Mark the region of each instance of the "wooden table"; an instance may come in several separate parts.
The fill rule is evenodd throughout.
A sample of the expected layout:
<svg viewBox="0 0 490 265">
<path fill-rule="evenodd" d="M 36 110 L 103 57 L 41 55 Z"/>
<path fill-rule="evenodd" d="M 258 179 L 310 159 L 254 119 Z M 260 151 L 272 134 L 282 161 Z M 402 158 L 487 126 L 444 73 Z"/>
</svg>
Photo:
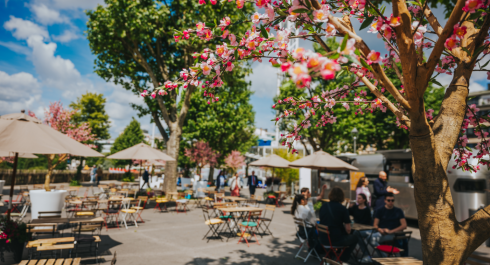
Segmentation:
<svg viewBox="0 0 490 265">
<path fill-rule="evenodd" d="M 352 225 L 351 223 L 351 228 L 354 230 L 362 231 L 365 230 L 375 230 L 376 228 L 374 226 L 362 224 L 357 223 L 353 223 Z"/>
<path fill-rule="evenodd" d="M 412 257 L 395 257 L 391 258 L 373 258 L 374 261 L 378 263 L 376 264 L 387 265 L 400 265 L 419 264 L 423 264 L 423 261 L 416 259 Z"/>
<path fill-rule="evenodd" d="M 234 202 L 237 201 L 246 201 L 247 199 L 245 198 L 233 196 L 224 196 L 223 198 L 226 200 L 230 200 Z"/>
<path fill-rule="evenodd" d="M 18 264 L 21 265 L 79 265 L 81 261 L 81 258 L 77 258 L 73 259 L 69 258 L 71 259 L 50 259 L 30 260 L 23 260 Z"/>
<path fill-rule="evenodd" d="M 34 219 L 30 222 L 33 224 L 44 224 L 44 223 L 48 224 L 52 224 L 71 223 L 75 223 L 83 221 L 92 221 L 94 222 L 103 221 L 103 217 L 97 217 L 95 218 L 91 217 L 71 218 L 63 218 L 55 217 L 53 218 L 46 218 Z"/>
</svg>

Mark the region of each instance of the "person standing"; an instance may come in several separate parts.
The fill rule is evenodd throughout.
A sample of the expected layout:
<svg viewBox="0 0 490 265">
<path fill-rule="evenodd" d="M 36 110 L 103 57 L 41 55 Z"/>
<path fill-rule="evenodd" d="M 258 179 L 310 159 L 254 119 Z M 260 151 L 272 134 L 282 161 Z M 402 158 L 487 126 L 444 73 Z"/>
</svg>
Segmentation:
<svg viewBox="0 0 490 265">
<path fill-rule="evenodd" d="M 356 197 L 360 196 L 358 195 L 360 194 L 364 194 L 367 199 L 366 205 L 369 206 L 371 205 L 371 193 L 368 187 L 369 181 L 367 177 L 361 177 L 358 182 L 357 184 L 356 191 Z"/>
<path fill-rule="evenodd" d="M 103 174 L 103 170 L 101 165 L 98 166 L 100 167 L 98 167 L 96 172 L 97 184 L 98 185 L 100 184 L 100 180 L 102 179 Z"/>
<path fill-rule="evenodd" d="M 239 173 L 235 173 L 234 177 L 233 177 L 230 185 L 231 191 L 231 196 L 234 196 L 239 197 L 240 195 L 241 184 L 240 181 L 238 174 Z"/>
<path fill-rule="evenodd" d="M 248 181 L 249 191 L 251 196 L 256 194 L 255 193 L 256 188 L 258 185 L 258 179 L 256 175 L 255 176 L 255 171 L 252 171 L 252 174 L 248 177 Z"/>
<path fill-rule="evenodd" d="M 223 189 L 224 189 L 226 177 L 225 175 L 225 171 L 223 170 L 221 170 L 216 180 L 216 188 L 215 190 L 219 192 Z"/>
<path fill-rule="evenodd" d="M 90 183 L 94 183 L 95 182 L 95 178 L 97 173 L 97 169 L 95 164 L 94 164 L 90 172 L 90 179 L 91 177 Z"/>
<path fill-rule="evenodd" d="M 142 188 L 142 190 L 145 185 L 146 184 L 148 188 L 150 188 L 149 183 L 149 175 L 148 168 L 145 168 L 145 169 L 142 175 L 142 178 L 144 182 L 141 188 Z"/>
<path fill-rule="evenodd" d="M 393 194 L 397 194 L 400 192 L 399 191 L 393 188 L 389 187 L 386 181 L 387 177 L 387 175 L 384 171 L 380 171 L 378 179 L 375 180 L 373 185 L 374 187 L 374 192 L 373 194 L 375 198 L 375 202 L 373 198 L 373 207 L 376 211 L 377 210 L 384 207 L 385 205 L 385 199 L 386 195 L 391 193 Z"/>
</svg>

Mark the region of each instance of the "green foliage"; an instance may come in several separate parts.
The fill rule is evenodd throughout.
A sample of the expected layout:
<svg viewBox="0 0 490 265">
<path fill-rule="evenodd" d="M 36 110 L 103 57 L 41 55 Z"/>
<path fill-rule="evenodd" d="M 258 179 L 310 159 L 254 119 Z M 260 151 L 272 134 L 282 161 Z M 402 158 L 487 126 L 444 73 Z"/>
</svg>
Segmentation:
<svg viewBox="0 0 490 265">
<path fill-rule="evenodd" d="M 197 93 L 192 96 L 190 107 L 186 120 L 184 124 L 180 151 L 179 154 L 179 166 L 185 168 L 190 168 L 195 166 L 185 154 L 184 149 L 190 147 L 192 140 L 201 140 L 208 143 L 211 148 L 219 153 L 218 162 L 218 166 L 224 165 L 224 160 L 233 150 L 237 150 L 243 153 L 256 143 L 257 139 L 254 135 L 254 119 L 255 115 L 253 107 L 250 103 L 250 97 L 252 93 L 249 88 L 251 83 L 244 80 L 251 71 L 248 66 L 242 68 L 236 67 L 234 71 L 226 75 L 223 75 L 224 84 L 219 93 L 219 101 L 211 104 L 207 103 L 208 99 Z"/>
<path fill-rule="evenodd" d="M 299 180 L 299 171 L 298 169 L 290 168 L 275 168 L 274 171 L 276 177 L 280 177 L 282 181 L 286 183 L 286 185 L 290 186 L 291 182 Z M 291 162 L 296 160 L 300 157 L 296 154 L 292 154 L 285 149 L 277 149 L 273 151 L 277 155 Z"/>
<path fill-rule="evenodd" d="M 123 175 L 123 177 L 121 181 L 124 182 L 133 182 L 135 179 L 134 175 L 130 172 L 125 172 Z"/>
<path fill-rule="evenodd" d="M 43 170 L 47 169 L 48 162 L 47 161 L 47 157 L 43 155 L 38 155 L 37 154 L 38 158 L 32 159 L 22 158 L 18 158 L 18 169 L 26 169 L 39 170 Z M 13 164 L 5 161 L 1 163 L 0 164 L 0 168 L 5 169 L 11 169 L 13 168 Z M 67 167 L 67 162 L 69 161 L 62 161 L 62 162 L 54 168 L 57 170 L 65 170 Z M 57 155 L 54 160 L 53 163 L 57 163 L 59 158 Z"/>
<path fill-rule="evenodd" d="M 111 149 L 111 154 L 113 154 L 133 146 L 140 143 L 144 142 L 144 136 L 140 124 L 136 119 L 132 118 L 132 120 L 129 125 L 125 128 L 123 133 L 117 137 Z M 115 166 L 122 167 L 127 166 L 125 165 L 131 164 L 131 160 L 113 160 Z"/>
<path fill-rule="evenodd" d="M 322 201 L 320 201 L 316 202 L 313 206 L 313 207 L 315 211 L 316 212 L 320 211 L 320 210 L 322 206 Z"/>
<path fill-rule="evenodd" d="M 373 145 L 378 149 L 390 149 L 409 148 L 409 143 L 408 130 L 399 128 L 396 124 L 396 117 L 390 112 L 383 113 L 378 109 L 372 113 L 368 111 L 364 110 L 362 115 L 357 113 L 358 106 L 350 105 L 350 110 L 346 110 L 341 104 L 336 104 L 333 108 L 335 115 L 337 118 L 335 123 L 324 126 L 316 126 L 317 122 L 321 119 L 321 112 L 310 118 L 312 127 L 302 131 L 305 139 L 303 139 L 304 143 L 310 143 L 315 150 L 323 150 L 332 154 L 337 151 L 344 152 L 344 146 L 348 146 L 348 151 L 353 151 L 353 142 L 351 132 L 352 128 L 357 128 L 359 135 L 357 139 L 358 150 L 365 148 L 369 145 Z M 314 94 L 319 95 L 322 91 L 333 90 L 343 83 L 353 83 L 355 79 L 354 75 L 345 74 L 330 81 L 326 81 L 320 78 L 313 80 L 319 83 L 310 93 L 307 89 L 299 89 L 290 81 L 283 83 L 279 97 L 274 99 L 275 103 L 279 99 L 283 99 L 291 96 L 296 98 L 303 97 L 310 97 Z M 426 110 L 431 109 L 435 109 L 434 116 L 437 114 L 444 95 L 444 88 L 439 87 L 435 87 L 430 84 L 428 90 L 430 92 L 424 94 Z M 299 122 L 304 119 L 304 113 L 300 112 L 295 115 L 289 116 L 284 120 L 280 122 L 280 129 L 283 130 Z M 396 87 L 401 88 L 401 82 L 393 70 L 388 70 L 387 75 Z M 335 50 L 339 45 L 334 38 L 327 40 L 327 45 Z M 354 100 L 354 96 L 351 92 L 348 97 L 342 100 L 350 101 Z M 364 87 L 359 87 L 355 89 L 356 94 L 368 88 Z M 324 51 L 317 45 L 313 45 L 316 51 L 321 53 Z M 389 93 L 389 92 L 384 93 L 392 102 L 396 102 Z M 276 108 L 279 112 L 284 111 L 284 106 L 278 105 Z M 376 99 L 372 94 L 368 93 L 368 100 Z"/>
<path fill-rule="evenodd" d="M 91 130 L 92 134 L 95 134 L 97 139 L 109 139 L 110 135 L 108 130 L 110 126 L 109 116 L 106 114 L 105 110 L 106 98 L 104 98 L 103 94 L 99 94 L 88 92 L 87 93 L 78 98 L 76 102 L 72 102 L 69 106 L 73 109 L 78 111 L 72 116 L 72 121 L 76 123 L 81 123 L 85 122 L 89 123 Z"/>
<path fill-rule="evenodd" d="M 217 39 L 210 42 L 199 40 L 182 40 L 176 43 L 173 38 L 175 31 L 194 27 L 198 21 L 210 22 L 214 20 L 218 21 L 227 16 L 231 18 L 232 23 L 230 31 L 237 33 L 244 33 L 249 27 L 251 23 L 242 21 L 248 20 L 255 9 L 251 4 L 241 10 L 237 11 L 236 6 L 225 3 L 214 5 L 199 5 L 197 0 L 166 1 L 162 3 L 150 0 L 106 0 L 104 6 L 100 5 L 94 10 L 88 10 L 87 35 L 91 50 L 96 57 L 95 62 L 95 72 L 104 79 L 121 85 L 138 96 L 144 90 L 159 86 L 168 80 L 172 80 L 177 78 L 181 70 L 194 64 L 193 52 L 201 52 L 204 47 L 212 48 L 215 44 L 220 44 Z M 168 124 L 177 121 L 182 105 L 177 103 L 177 97 L 182 91 L 178 88 L 161 98 L 161 107 L 156 100 L 149 97 L 145 98 L 145 106 L 137 105 L 131 105 L 138 111 L 140 116 L 149 114 L 163 120 Z M 165 139 L 170 132 L 160 130 Z M 181 94 L 193 92 L 194 88 L 190 88 Z"/>
<path fill-rule="evenodd" d="M 77 179 L 72 179 L 69 184 L 69 186 L 81 186 L 81 182 Z"/>
</svg>

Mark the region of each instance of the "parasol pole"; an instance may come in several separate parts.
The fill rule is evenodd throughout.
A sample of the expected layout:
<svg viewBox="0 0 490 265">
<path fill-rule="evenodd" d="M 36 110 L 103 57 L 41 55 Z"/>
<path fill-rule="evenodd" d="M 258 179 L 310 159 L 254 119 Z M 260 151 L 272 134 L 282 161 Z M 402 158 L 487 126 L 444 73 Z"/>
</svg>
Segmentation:
<svg viewBox="0 0 490 265">
<path fill-rule="evenodd" d="M 12 176 L 10 192 L 9 203 L 8 211 L 7 216 L 7 220 L 10 220 L 10 217 L 12 209 L 12 201 L 14 189 L 16 174 L 18 163 L 18 154 L 16 151 L 14 159 L 13 172 Z"/>
</svg>

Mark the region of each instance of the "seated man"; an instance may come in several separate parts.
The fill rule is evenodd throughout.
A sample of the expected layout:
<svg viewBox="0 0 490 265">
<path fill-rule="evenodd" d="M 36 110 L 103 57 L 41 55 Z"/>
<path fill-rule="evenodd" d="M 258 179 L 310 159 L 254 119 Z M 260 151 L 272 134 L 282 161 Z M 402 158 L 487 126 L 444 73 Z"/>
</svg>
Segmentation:
<svg viewBox="0 0 490 265">
<path fill-rule="evenodd" d="M 386 195 L 385 200 L 385 205 L 377 210 L 374 215 L 374 222 L 373 226 L 377 229 L 378 232 L 373 234 L 373 238 L 374 244 L 372 244 L 376 246 L 383 242 L 392 240 L 394 237 L 393 233 L 401 232 L 407 228 L 407 223 L 403 212 L 400 208 L 394 207 L 394 195 L 390 193 Z M 405 257 L 408 256 L 408 240 L 399 240 L 403 242 L 397 242 L 394 244 L 404 250 L 400 255 Z"/>
</svg>

